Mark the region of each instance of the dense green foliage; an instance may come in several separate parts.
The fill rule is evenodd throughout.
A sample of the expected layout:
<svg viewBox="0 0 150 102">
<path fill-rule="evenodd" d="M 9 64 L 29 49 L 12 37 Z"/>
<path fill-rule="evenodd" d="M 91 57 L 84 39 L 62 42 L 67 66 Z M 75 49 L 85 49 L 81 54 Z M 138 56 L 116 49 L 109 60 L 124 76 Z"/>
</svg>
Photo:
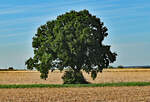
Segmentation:
<svg viewBox="0 0 150 102">
<path fill-rule="evenodd" d="M 13 67 L 9 67 L 8 70 L 14 70 L 14 68 Z"/>
<path fill-rule="evenodd" d="M 22 85 L 0 85 L 0 88 L 47 88 L 45 87 L 50 88 L 56 88 L 71 87 L 103 87 L 108 86 L 112 87 L 113 85 L 113 87 L 122 86 L 150 86 L 150 82 L 120 82 L 118 83 L 107 83 L 93 84 L 62 84 L 64 85 L 56 84 L 36 84 Z"/>
<path fill-rule="evenodd" d="M 74 70 L 68 70 L 70 71 L 65 71 L 65 73 L 62 77 L 62 78 L 64 82 L 64 84 L 88 84 L 88 83 L 85 79 L 81 71 L 77 73 L 74 72 Z"/>
<path fill-rule="evenodd" d="M 71 11 L 57 17 L 56 20 L 49 21 L 45 24 L 39 27 L 33 39 L 32 45 L 34 49 L 34 57 L 26 61 L 27 68 L 30 69 L 36 68 L 41 74 L 41 78 L 46 79 L 48 76 L 49 69 L 50 70 L 52 71 L 56 69 L 62 70 L 65 68 L 71 68 L 74 72 L 75 73 L 79 73 L 82 68 L 85 72 L 90 73 L 91 71 L 91 76 L 95 79 L 97 75 L 98 72 L 102 72 L 103 68 L 109 67 L 109 63 L 115 62 L 116 58 L 116 53 L 112 53 L 110 50 L 110 46 L 108 45 L 103 45 L 102 42 L 107 35 L 108 35 L 107 30 L 103 23 L 100 19 L 95 16 L 91 15 L 88 11 L 89 10 L 84 10 L 82 11 L 77 12 L 75 11 Z"/>
</svg>

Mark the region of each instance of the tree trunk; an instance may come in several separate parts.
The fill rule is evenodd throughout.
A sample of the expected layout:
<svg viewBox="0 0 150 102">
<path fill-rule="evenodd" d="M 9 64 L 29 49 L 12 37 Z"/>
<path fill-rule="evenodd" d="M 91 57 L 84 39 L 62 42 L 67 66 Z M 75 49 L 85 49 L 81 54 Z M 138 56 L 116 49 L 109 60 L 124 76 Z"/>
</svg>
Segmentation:
<svg viewBox="0 0 150 102">
<path fill-rule="evenodd" d="M 81 71 L 79 70 L 68 70 L 70 71 L 65 71 L 65 73 L 62 78 L 64 82 L 64 84 L 88 84 L 88 83 L 84 77 Z"/>
</svg>

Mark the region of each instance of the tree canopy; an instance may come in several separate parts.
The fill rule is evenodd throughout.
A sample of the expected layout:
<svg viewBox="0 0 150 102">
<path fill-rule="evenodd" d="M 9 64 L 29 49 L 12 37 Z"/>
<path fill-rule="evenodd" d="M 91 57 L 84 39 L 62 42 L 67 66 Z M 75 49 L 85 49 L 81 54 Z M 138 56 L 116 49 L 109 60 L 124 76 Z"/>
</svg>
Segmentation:
<svg viewBox="0 0 150 102">
<path fill-rule="evenodd" d="M 73 11 L 67 12 L 64 14 L 60 15 L 54 20 L 49 21 L 45 24 L 41 26 L 37 29 L 37 32 L 33 38 L 32 46 L 34 49 L 34 54 L 33 58 L 29 58 L 25 63 L 26 64 L 28 69 L 32 69 L 34 68 L 41 72 L 41 78 L 46 79 L 48 76 L 49 70 L 54 71 L 52 70 L 58 69 L 62 71 L 65 68 L 69 68 L 73 70 L 73 71 L 77 73 L 83 70 L 88 73 L 92 72 L 91 73 L 91 78 L 95 79 L 98 72 L 102 72 L 103 68 L 109 67 L 109 63 L 113 63 L 116 59 L 116 53 L 112 53 L 110 49 L 110 45 L 104 45 L 102 42 L 107 35 L 108 35 L 107 30 L 106 26 L 105 28 L 103 21 L 102 23 L 99 17 L 98 19 L 97 17 L 90 14 L 88 10 L 84 10 L 77 12 L 78 11 Z"/>
</svg>

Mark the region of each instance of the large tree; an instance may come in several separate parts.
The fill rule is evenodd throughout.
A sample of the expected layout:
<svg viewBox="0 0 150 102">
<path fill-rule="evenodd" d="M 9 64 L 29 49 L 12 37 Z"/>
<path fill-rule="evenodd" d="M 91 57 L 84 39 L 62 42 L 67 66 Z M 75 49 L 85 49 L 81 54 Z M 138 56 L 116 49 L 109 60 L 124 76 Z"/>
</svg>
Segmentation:
<svg viewBox="0 0 150 102">
<path fill-rule="evenodd" d="M 54 71 L 52 70 L 58 69 L 62 71 L 64 68 L 67 69 L 72 69 L 67 71 L 66 71 L 65 75 L 62 78 L 64 79 L 64 83 L 69 83 L 71 82 L 65 80 L 67 76 L 71 79 L 67 79 L 68 80 L 72 80 L 71 84 L 72 83 L 86 83 L 82 74 L 81 70 L 83 70 L 88 73 L 91 73 L 91 76 L 94 80 L 96 77 L 98 72 L 102 72 L 103 68 L 109 67 L 109 63 L 115 62 L 116 58 L 116 53 L 112 53 L 110 50 L 110 45 L 104 45 L 102 42 L 107 35 L 108 35 L 107 30 L 107 28 L 105 27 L 103 22 L 98 18 L 97 17 L 90 14 L 88 10 L 83 10 L 78 12 L 76 11 L 71 11 L 61 15 L 56 18 L 56 20 L 49 21 L 45 24 L 41 26 L 37 29 L 37 33 L 33 38 L 32 46 L 34 49 L 34 56 L 33 58 L 29 58 L 25 63 L 26 64 L 28 69 L 32 69 L 34 68 L 41 72 L 41 78 L 46 79 L 48 76 L 49 70 Z M 79 79 L 84 79 L 80 81 Z"/>
</svg>

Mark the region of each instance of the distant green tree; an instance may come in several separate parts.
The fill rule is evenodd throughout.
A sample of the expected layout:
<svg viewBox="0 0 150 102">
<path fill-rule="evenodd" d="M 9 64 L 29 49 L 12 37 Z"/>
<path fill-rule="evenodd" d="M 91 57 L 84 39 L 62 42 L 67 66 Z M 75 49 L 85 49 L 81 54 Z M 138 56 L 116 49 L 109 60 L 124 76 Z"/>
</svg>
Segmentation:
<svg viewBox="0 0 150 102">
<path fill-rule="evenodd" d="M 9 67 L 8 70 L 14 70 L 14 68 L 13 67 Z"/>
<path fill-rule="evenodd" d="M 29 58 L 25 63 L 26 64 L 28 69 L 31 69 L 36 68 L 41 74 L 41 78 L 46 79 L 48 76 L 49 70 L 54 71 L 52 70 L 59 69 L 61 72 L 64 68 L 68 68 L 73 70 L 68 70 L 62 78 L 64 81 L 64 83 L 87 83 L 84 78 L 82 74 L 81 69 L 88 73 L 92 72 L 91 73 L 91 76 L 94 80 L 96 77 L 98 72 L 102 72 L 103 68 L 109 67 L 109 63 L 115 62 L 116 58 L 116 53 L 112 53 L 110 50 L 110 46 L 108 45 L 103 45 L 102 42 L 107 35 L 108 35 L 107 30 L 103 23 L 100 19 L 95 16 L 91 15 L 88 10 L 83 10 L 78 12 L 76 11 L 71 11 L 59 16 L 58 16 L 56 20 L 49 21 L 45 24 L 39 27 L 37 31 L 37 33 L 33 38 L 32 46 L 34 49 L 34 56 L 33 58 Z M 72 80 L 71 82 L 69 81 Z"/>
<path fill-rule="evenodd" d="M 121 65 L 119 65 L 118 68 L 125 68 Z"/>
</svg>

